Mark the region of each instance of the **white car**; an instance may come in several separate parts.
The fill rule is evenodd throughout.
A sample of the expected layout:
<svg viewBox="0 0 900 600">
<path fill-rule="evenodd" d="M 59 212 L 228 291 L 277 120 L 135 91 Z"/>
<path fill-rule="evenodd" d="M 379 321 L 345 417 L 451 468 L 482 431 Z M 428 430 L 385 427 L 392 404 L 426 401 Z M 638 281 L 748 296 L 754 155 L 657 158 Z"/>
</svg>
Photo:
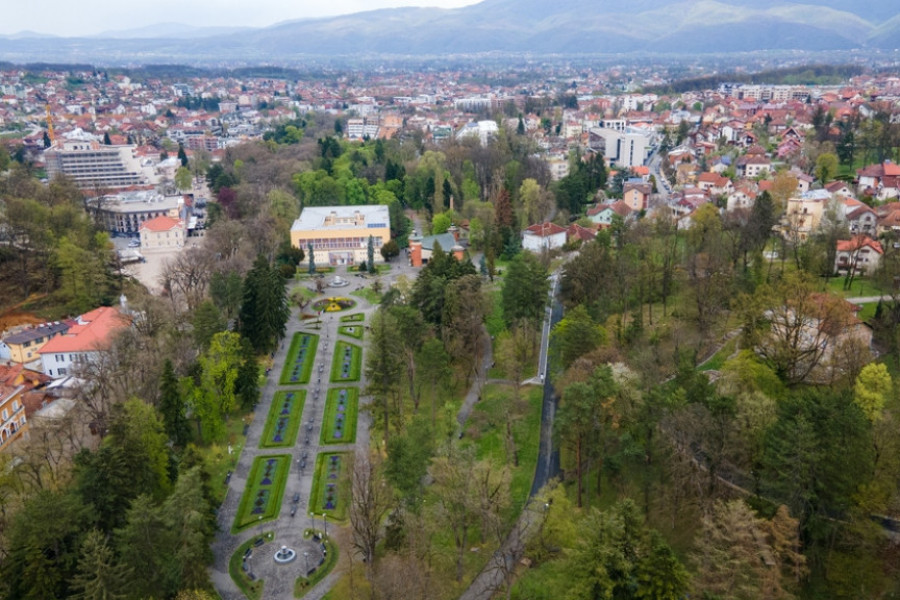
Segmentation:
<svg viewBox="0 0 900 600">
<path fill-rule="evenodd" d="M 128 247 L 131 248 L 136 248 L 141 246 L 139 245 L 141 245 L 139 240 L 133 239 L 128 243 Z"/>
</svg>

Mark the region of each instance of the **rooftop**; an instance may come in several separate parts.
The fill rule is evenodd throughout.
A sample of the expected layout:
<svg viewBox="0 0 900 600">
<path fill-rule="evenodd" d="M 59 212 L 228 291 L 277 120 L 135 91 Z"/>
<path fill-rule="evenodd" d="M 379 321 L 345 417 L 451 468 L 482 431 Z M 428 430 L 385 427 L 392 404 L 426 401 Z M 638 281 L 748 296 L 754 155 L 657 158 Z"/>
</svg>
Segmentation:
<svg viewBox="0 0 900 600">
<path fill-rule="evenodd" d="M 101 349 L 107 345 L 113 332 L 126 326 L 130 320 L 115 308 L 109 307 L 100 307 L 78 317 L 67 333 L 55 337 L 49 341 L 39 350 L 39 354 L 45 354 L 75 352 L 91 352 Z"/>
<path fill-rule="evenodd" d="M 373 229 L 388 228 L 390 224 L 389 208 L 384 205 L 360 205 L 358 206 L 339 206 L 305 207 L 300 216 L 293 224 L 292 231 L 326 230 L 361 229 Z"/>
</svg>

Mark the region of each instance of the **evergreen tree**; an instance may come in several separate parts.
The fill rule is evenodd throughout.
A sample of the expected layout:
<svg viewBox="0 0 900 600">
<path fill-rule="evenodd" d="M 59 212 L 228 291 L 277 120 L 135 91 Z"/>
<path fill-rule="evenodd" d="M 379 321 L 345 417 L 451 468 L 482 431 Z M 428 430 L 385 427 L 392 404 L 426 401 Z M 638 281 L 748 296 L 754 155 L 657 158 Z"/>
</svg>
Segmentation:
<svg viewBox="0 0 900 600">
<path fill-rule="evenodd" d="M 168 597 L 177 591 L 177 584 L 174 575 L 177 567 L 174 563 L 172 552 L 175 543 L 163 518 L 163 511 L 147 496 L 138 496 L 126 513 L 125 527 L 116 531 L 115 541 L 123 564 L 134 567 L 127 579 L 127 587 L 132 598 L 153 598 Z"/>
<path fill-rule="evenodd" d="M 308 254 L 309 260 L 308 273 L 311 275 L 316 275 L 316 270 L 315 257 L 312 243 L 310 242 L 308 245 Z"/>
<path fill-rule="evenodd" d="M 244 282 L 243 302 L 240 311 L 240 330 L 243 337 L 247 338 L 256 353 L 268 353 L 275 349 L 280 338 L 284 336 L 287 320 L 291 315 L 283 279 L 278 271 L 272 267 L 266 259 L 260 255 L 247 275 Z"/>
<path fill-rule="evenodd" d="M 216 305 L 210 300 L 204 300 L 197 308 L 194 312 L 192 317 L 193 333 L 194 340 L 199 350 L 203 351 L 208 347 L 213 336 L 217 333 L 226 330 L 226 323 Z"/>
<path fill-rule="evenodd" d="M 126 598 L 125 589 L 125 581 L 131 569 L 117 563 L 112 550 L 108 544 L 105 534 L 96 529 L 89 532 L 82 543 L 75 576 L 72 581 L 72 587 L 77 593 L 69 597 L 75 600 L 115 600 Z"/>
<path fill-rule="evenodd" d="M 103 144 L 106 145 L 112 145 L 112 143 L 108 132 L 104 132 Z"/>
<path fill-rule="evenodd" d="M 235 392 L 241 407 L 246 410 L 252 409 L 258 401 L 260 393 L 258 381 L 259 381 L 259 365 L 254 355 L 252 346 L 246 338 L 242 338 L 241 343 L 243 354 L 243 361 L 238 370 L 237 379 L 235 383 Z"/>
<path fill-rule="evenodd" d="M 172 554 L 175 571 L 174 578 L 178 589 L 202 589 L 210 587 L 206 566 L 212 557 L 210 547 L 214 532 L 208 519 L 209 507 L 203 493 L 200 467 L 194 467 L 180 475 L 173 491 L 162 507 L 162 519 L 174 544 L 169 550 Z"/>
<path fill-rule="evenodd" d="M 368 271 L 372 273 L 376 273 L 374 261 L 374 241 L 373 236 L 369 236 L 368 241 L 367 251 L 368 267 Z"/>
<path fill-rule="evenodd" d="M 167 359 L 164 364 L 163 372 L 161 376 L 160 385 L 159 410 L 162 417 L 166 433 L 176 446 L 183 447 L 189 440 L 190 431 L 185 412 L 185 404 L 171 360 Z"/>
<path fill-rule="evenodd" d="M 179 143 L 178 152 L 177 156 L 180 162 L 182 167 L 188 167 L 188 159 L 182 143 Z"/>
</svg>

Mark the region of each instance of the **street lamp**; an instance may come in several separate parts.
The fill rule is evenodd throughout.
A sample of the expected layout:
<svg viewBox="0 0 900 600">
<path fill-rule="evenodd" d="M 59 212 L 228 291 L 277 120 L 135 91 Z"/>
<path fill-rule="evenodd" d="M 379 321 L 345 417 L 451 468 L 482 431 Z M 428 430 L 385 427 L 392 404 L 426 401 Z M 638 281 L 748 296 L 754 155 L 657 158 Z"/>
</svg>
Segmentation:
<svg viewBox="0 0 900 600">
<path fill-rule="evenodd" d="M 261 540 L 262 538 L 262 516 L 261 514 L 258 518 L 258 533 Z"/>
<path fill-rule="evenodd" d="M 309 514 L 311 523 L 311 529 L 313 536 L 315 533 L 314 512 L 310 512 Z"/>
</svg>

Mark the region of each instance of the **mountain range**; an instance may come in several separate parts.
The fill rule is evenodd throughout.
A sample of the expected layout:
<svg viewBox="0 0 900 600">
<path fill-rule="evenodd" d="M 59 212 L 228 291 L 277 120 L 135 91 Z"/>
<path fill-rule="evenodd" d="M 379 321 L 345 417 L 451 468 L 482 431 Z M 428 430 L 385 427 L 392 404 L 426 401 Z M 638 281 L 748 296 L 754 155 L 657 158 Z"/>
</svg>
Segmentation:
<svg viewBox="0 0 900 600">
<path fill-rule="evenodd" d="M 187 62 L 228 61 L 251 63 L 299 60 L 306 56 L 371 56 L 379 54 L 425 56 L 486 53 L 577 54 L 613 54 L 639 52 L 672 54 L 725 53 L 764 50 L 801 50 L 900 49 L 900 4 L 895 0 L 810 0 L 801 3 L 778 0 L 531 0 L 488 0 L 458 9 L 416 8 L 382 9 L 329 18 L 292 20 L 264 28 L 205 28 L 169 23 L 81 38 L 61 38 L 22 33 L 15 36 L 0 36 L 0 59 L 18 62 L 41 60 L 57 62 L 156 62 L 167 60 Z"/>
</svg>

